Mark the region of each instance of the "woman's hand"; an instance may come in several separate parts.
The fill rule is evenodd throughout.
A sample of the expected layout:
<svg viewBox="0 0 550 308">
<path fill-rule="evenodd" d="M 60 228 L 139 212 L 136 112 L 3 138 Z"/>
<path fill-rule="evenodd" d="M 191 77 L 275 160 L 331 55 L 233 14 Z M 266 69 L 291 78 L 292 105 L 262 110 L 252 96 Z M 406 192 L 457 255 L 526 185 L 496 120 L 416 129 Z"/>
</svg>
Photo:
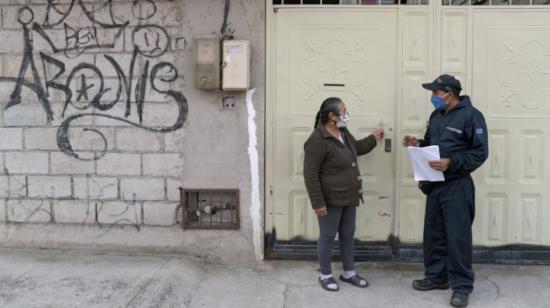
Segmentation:
<svg viewBox="0 0 550 308">
<path fill-rule="evenodd" d="M 326 207 L 322 207 L 322 208 L 315 209 L 315 213 L 318 217 L 322 217 L 327 215 L 327 209 Z"/>
<path fill-rule="evenodd" d="M 402 145 L 405 147 L 411 146 L 416 147 L 418 143 L 418 139 L 416 137 L 408 135 L 407 135 L 403 138 Z"/>
<path fill-rule="evenodd" d="M 375 131 L 373 134 L 377 141 L 381 141 L 382 140 L 384 136 L 384 132 L 383 128 L 380 128 L 376 130 Z"/>
</svg>

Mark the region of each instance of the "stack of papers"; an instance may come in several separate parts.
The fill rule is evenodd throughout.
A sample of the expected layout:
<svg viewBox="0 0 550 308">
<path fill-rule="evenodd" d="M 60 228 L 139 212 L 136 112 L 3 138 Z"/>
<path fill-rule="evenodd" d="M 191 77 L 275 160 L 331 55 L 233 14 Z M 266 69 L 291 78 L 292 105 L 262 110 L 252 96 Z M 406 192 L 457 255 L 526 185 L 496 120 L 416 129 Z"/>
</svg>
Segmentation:
<svg viewBox="0 0 550 308">
<path fill-rule="evenodd" d="M 435 160 L 440 160 L 439 146 L 429 146 L 427 147 L 408 147 L 408 150 L 412 165 L 413 168 L 415 181 L 423 181 L 440 182 L 445 180 L 444 177 L 443 172 L 434 169 L 430 167 L 429 162 Z"/>
</svg>

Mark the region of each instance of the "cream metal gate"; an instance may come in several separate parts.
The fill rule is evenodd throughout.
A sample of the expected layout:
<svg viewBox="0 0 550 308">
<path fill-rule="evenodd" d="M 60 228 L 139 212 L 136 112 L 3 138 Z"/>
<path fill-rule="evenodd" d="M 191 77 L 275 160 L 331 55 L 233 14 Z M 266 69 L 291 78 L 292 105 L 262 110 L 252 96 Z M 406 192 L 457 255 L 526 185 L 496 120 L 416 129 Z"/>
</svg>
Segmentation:
<svg viewBox="0 0 550 308">
<path fill-rule="evenodd" d="M 266 140 L 266 231 L 269 245 L 313 242 L 316 238 L 317 224 L 308 202 L 301 175 L 303 143 L 312 130 L 313 117 L 322 99 L 334 95 L 343 97 L 353 118 L 352 131 L 358 136 L 363 136 L 382 124 L 393 143 L 391 152 L 385 152 L 383 143 L 372 154 L 361 160 L 367 202 L 358 213 L 358 240 L 364 242 L 387 241 L 390 253 L 398 252 L 397 237 L 403 248 L 397 258 L 417 258 L 417 244 L 421 242 L 425 199 L 416 188 L 406 152 L 399 145 L 401 136 L 408 133 L 422 135 L 430 111 L 429 94 L 419 86 L 443 71 L 460 77 L 466 93 L 471 94 L 475 105 L 485 113 L 490 131 L 490 159 L 475 175 L 477 186 L 477 206 L 474 239 L 482 253 L 486 247 L 519 244 L 550 246 L 550 225 L 542 222 L 550 220 L 550 195 L 544 188 L 549 186 L 550 167 L 543 159 L 550 149 L 550 8 L 524 0 L 472 2 L 468 1 L 435 3 L 410 5 L 386 5 L 379 0 L 376 5 L 315 6 L 309 5 L 267 5 L 267 82 L 268 86 Z M 313 251 L 310 246 L 302 245 L 294 248 L 307 250 L 304 256 Z M 506 251 L 499 251 L 499 255 L 506 258 Z"/>
</svg>

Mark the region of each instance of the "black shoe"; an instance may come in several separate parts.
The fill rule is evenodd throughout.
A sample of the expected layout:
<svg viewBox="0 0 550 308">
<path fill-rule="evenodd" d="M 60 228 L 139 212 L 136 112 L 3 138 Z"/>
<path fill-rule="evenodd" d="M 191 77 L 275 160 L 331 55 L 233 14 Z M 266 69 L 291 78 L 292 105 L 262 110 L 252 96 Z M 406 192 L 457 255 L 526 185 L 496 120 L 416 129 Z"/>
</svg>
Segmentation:
<svg viewBox="0 0 550 308">
<path fill-rule="evenodd" d="M 456 307 L 465 307 L 468 305 L 468 301 L 469 295 L 457 292 L 454 292 L 451 299 L 450 304 L 451 306 Z"/>
<path fill-rule="evenodd" d="M 440 290 L 445 290 L 449 288 L 449 286 L 448 282 L 442 283 L 436 283 L 431 280 L 427 278 L 423 278 L 425 279 L 418 280 L 414 280 L 412 284 L 412 285 L 415 290 L 422 291 L 427 291 L 439 289 Z"/>
</svg>

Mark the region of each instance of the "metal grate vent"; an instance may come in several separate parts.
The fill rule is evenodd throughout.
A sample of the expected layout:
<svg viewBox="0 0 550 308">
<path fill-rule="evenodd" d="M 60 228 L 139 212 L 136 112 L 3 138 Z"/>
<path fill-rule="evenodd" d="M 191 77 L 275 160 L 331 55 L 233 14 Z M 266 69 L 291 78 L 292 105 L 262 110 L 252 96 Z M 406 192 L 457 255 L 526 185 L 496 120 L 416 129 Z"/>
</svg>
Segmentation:
<svg viewBox="0 0 550 308">
<path fill-rule="evenodd" d="M 188 229 L 240 229 L 239 208 L 239 191 L 234 189 L 181 189 L 181 203 L 183 210 L 183 228 Z"/>
</svg>

